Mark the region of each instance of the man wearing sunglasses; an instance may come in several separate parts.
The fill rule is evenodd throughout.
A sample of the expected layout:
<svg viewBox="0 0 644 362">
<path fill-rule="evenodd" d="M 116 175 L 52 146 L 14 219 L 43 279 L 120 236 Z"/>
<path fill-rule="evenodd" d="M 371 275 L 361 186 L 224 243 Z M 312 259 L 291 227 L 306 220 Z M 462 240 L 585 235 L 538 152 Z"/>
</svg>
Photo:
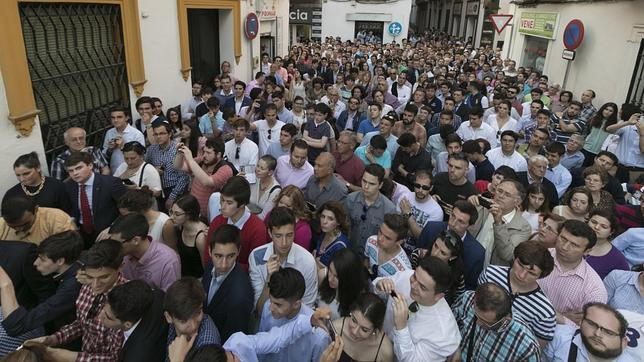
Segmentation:
<svg viewBox="0 0 644 362">
<path fill-rule="evenodd" d="M 432 186 L 432 180 L 433 178 L 428 170 L 417 170 L 415 180 L 412 186 L 414 187 L 413 192 L 406 193 L 402 198 L 398 206 L 408 223 L 411 234 L 407 240 L 407 243 L 414 245 L 416 244 L 415 240 L 419 237 L 425 225 L 431 221 L 443 221 L 443 212 L 439 204 L 431 197 L 430 193 Z"/>
<path fill-rule="evenodd" d="M 461 332 L 461 343 L 456 354 L 460 354 L 461 361 L 539 361 L 540 348 L 534 335 L 527 324 L 523 320 L 513 317 L 512 310 L 512 300 L 509 294 L 499 285 L 492 283 L 483 283 L 474 291 L 466 291 L 458 300 L 452 309 Z"/>
<path fill-rule="evenodd" d="M 622 314 L 606 304 L 600 303 L 589 303 L 584 306 L 583 315 L 579 329 L 568 325 L 559 325 L 556 330 L 553 341 L 546 346 L 543 356 L 545 361 L 589 361 L 608 360 L 617 362 L 634 361 L 640 361 L 642 356 L 637 354 L 638 347 L 631 345 L 629 349 L 630 338 L 627 334 L 628 323 Z"/>
</svg>

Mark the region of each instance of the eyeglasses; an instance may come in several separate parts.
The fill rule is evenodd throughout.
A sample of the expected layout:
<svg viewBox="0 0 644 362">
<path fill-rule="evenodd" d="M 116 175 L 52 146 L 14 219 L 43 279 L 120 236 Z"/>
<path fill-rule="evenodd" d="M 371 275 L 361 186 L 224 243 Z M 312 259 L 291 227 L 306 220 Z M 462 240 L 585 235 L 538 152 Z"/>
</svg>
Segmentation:
<svg viewBox="0 0 644 362">
<path fill-rule="evenodd" d="M 236 147 L 235 159 L 238 160 L 240 157 L 240 147 Z"/>
<path fill-rule="evenodd" d="M 363 209 L 362 207 L 363 214 L 361 215 L 361 219 L 362 221 L 366 221 L 367 217 L 368 207 L 366 204 L 363 204 Z"/>
<path fill-rule="evenodd" d="M 589 319 L 585 318 L 583 318 L 581 323 L 582 323 L 586 322 L 591 329 L 592 329 L 593 333 L 599 329 L 600 333 L 607 337 L 617 338 L 621 337 L 619 333 L 608 329 L 603 327 L 599 325 L 595 322 Z"/>
<path fill-rule="evenodd" d="M 413 183 L 414 188 L 419 188 L 426 191 L 430 191 L 431 189 L 431 185 L 422 185 L 418 183 Z"/>
<path fill-rule="evenodd" d="M 272 129 L 268 129 L 268 140 L 271 140 L 272 134 Z"/>
</svg>

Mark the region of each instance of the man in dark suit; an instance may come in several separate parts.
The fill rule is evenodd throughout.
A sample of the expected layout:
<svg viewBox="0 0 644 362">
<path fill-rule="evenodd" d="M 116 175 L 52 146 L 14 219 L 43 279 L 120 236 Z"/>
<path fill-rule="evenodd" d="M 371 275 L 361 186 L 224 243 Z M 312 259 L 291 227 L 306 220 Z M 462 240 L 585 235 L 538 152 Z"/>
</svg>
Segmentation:
<svg viewBox="0 0 644 362">
<path fill-rule="evenodd" d="M 157 289 L 153 290 L 149 285 L 140 280 L 134 280 L 114 287 L 108 294 L 106 303 L 99 316 L 101 323 L 107 327 L 122 330 L 125 337 L 124 343 L 119 354 L 118 360 L 126 362 L 153 361 L 163 361 L 166 351 L 166 343 L 168 327 L 163 314 L 163 301 L 164 295 L 163 291 Z"/>
<path fill-rule="evenodd" d="M 336 123 L 337 128 L 339 132 L 346 129 L 352 130 L 357 130 L 360 123 L 364 115 L 359 111 L 360 101 L 356 98 L 351 97 L 348 101 L 347 105 L 347 109 L 341 112 Z"/>
<path fill-rule="evenodd" d="M 464 251 L 463 259 L 466 267 L 465 282 L 465 287 L 470 290 L 476 289 L 479 275 L 483 271 L 485 256 L 485 250 L 472 234 L 468 233 L 468 227 L 474 224 L 478 217 L 478 213 L 474 205 L 464 200 L 459 200 L 454 203 L 448 222 L 427 222 L 420 235 L 417 242 L 417 247 L 431 250 L 434 242 L 438 234 L 442 231 L 447 229 L 453 231 L 463 239 Z"/>
<path fill-rule="evenodd" d="M 326 84 L 334 85 L 336 81 L 337 74 L 339 73 L 339 64 L 335 60 L 330 63 L 330 64 L 326 71 L 326 72 L 320 74 Z"/>
<path fill-rule="evenodd" d="M 98 233 L 110 226 L 119 214 L 117 206 L 118 199 L 128 190 L 120 179 L 112 176 L 102 175 L 93 172 L 93 163 L 92 156 L 83 152 L 72 152 L 66 161 L 66 168 L 71 178 L 65 182 L 66 191 L 72 202 L 72 211 L 71 215 L 75 220 L 85 241 L 85 247 L 89 248 L 93 243 Z"/>
<path fill-rule="evenodd" d="M 549 208 L 551 209 L 559 204 L 558 195 L 556 188 L 552 182 L 545 177 L 548 164 L 548 160 L 545 156 L 535 155 L 528 158 L 528 171 L 518 172 L 517 175 L 517 180 L 527 188 L 531 184 L 535 182 L 540 182 L 544 188 L 549 201 Z"/>
<path fill-rule="evenodd" d="M 239 252 L 240 230 L 234 225 L 227 224 L 219 227 L 211 236 L 209 241 L 211 261 L 205 270 L 202 280 L 203 286 L 207 296 L 204 311 L 212 318 L 220 333 L 222 341 L 227 340 L 233 333 L 240 332 L 248 333 L 249 318 L 253 307 L 254 295 L 249 276 L 243 268 L 236 261 Z"/>
<path fill-rule="evenodd" d="M 233 86 L 234 96 L 228 99 L 224 104 L 222 110 L 230 109 L 234 110 L 235 114 L 239 116 L 241 108 L 251 105 L 252 101 L 250 97 L 244 95 L 246 84 L 242 81 L 237 80 Z M 239 103 L 239 107 L 237 106 Z"/>
<path fill-rule="evenodd" d="M 466 104 L 464 90 L 460 88 L 456 88 L 452 93 L 452 97 L 455 99 L 454 113 L 459 116 L 463 120 L 467 120 L 471 111 L 470 107 Z"/>
</svg>

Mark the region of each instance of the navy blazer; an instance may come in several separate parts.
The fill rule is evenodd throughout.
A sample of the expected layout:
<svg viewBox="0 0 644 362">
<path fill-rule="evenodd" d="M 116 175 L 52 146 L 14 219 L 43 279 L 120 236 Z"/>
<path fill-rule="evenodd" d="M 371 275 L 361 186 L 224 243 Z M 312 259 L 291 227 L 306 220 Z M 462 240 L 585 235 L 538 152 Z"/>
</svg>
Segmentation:
<svg viewBox="0 0 644 362">
<path fill-rule="evenodd" d="M 557 190 L 555 186 L 551 181 L 544 177 L 541 182 L 546 192 L 549 199 L 549 208 L 552 209 L 559 204 L 559 199 Z M 517 180 L 527 188 L 530 185 L 528 179 L 527 175 L 527 171 L 517 172 Z"/>
<path fill-rule="evenodd" d="M 249 276 L 239 263 L 236 263 L 232 270 L 220 286 L 210 302 L 205 301 L 204 312 L 210 316 L 217 327 L 221 336 L 221 340 L 225 341 L 233 334 L 237 332 L 249 333 L 249 328 L 250 316 L 253 309 L 254 295 Z M 201 282 L 208 297 L 212 276 L 213 264 L 209 263 L 206 268 Z"/>
<path fill-rule="evenodd" d="M 92 213 L 94 230 L 99 232 L 110 226 L 115 219 L 119 216 L 117 205 L 119 199 L 127 190 L 126 186 L 122 183 L 121 179 L 111 176 L 94 173 L 94 177 L 92 198 Z M 80 229 L 81 219 L 79 204 L 79 190 L 78 183 L 70 179 L 65 182 L 65 187 L 68 195 L 72 203 L 72 211 L 71 215 L 75 220 Z"/>
<path fill-rule="evenodd" d="M 466 268 L 465 277 L 465 286 L 467 290 L 476 290 L 478 278 L 483 269 L 485 258 L 485 250 L 481 244 L 467 231 L 464 241 L 464 251 L 463 260 Z M 417 247 L 425 248 L 431 250 L 433 243 L 440 232 L 447 229 L 448 225 L 447 222 L 436 222 L 428 221 L 420 234 L 417 243 Z"/>
<path fill-rule="evenodd" d="M 225 104 L 221 107 L 222 113 L 224 109 L 230 108 L 234 110 L 235 110 L 235 97 L 228 99 L 225 103 Z M 252 102 L 251 98 L 245 95 L 242 101 L 241 107 L 251 106 Z"/>
<path fill-rule="evenodd" d="M 151 306 L 146 311 L 138 324 L 123 346 L 119 354 L 119 361 L 131 362 L 148 361 L 163 361 L 166 354 L 167 340 L 167 334 L 169 325 L 166 321 L 164 315 L 163 306 L 164 292 L 156 288 L 153 292 L 153 301 Z"/>
<path fill-rule="evenodd" d="M 336 124 L 338 131 L 341 131 L 345 129 L 348 119 L 348 110 L 345 110 L 341 112 L 341 113 L 338 117 Z M 352 131 L 357 131 L 359 125 L 363 118 L 363 114 L 361 112 L 357 111 L 356 115 L 354 118 L 353 123 L 353 127 Z"/>
</svg>

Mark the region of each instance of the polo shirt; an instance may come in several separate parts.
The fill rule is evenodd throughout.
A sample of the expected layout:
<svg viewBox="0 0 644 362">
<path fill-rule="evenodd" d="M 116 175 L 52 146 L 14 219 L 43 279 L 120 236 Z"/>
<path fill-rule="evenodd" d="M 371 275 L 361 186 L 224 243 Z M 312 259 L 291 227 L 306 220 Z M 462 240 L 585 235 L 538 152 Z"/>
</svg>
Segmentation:
<svg viewBox="0 0 644 362">
<path fill-rule="evenodd" d="M 364 172 L 364 164 L 354 153 L 350 153 L 350 156 L 346 160 L 342 160 L 342 156 L 337 151 L 334 155 L 336 164 L 335 171 L 337 174 L 341 175 L 344 180 L 356 186 L 360 186 L 362 181 L 362 177 Z"/>
<path fill-rule="evenodd" d="M 358 127 L 357 133 L 359 134 L 363 134 L 364 135 L 370 132 L 378 131 L 380 127 L 380 119 L 378 119 L 378 121 L 376 125 L 373 124 L 371 119 L 369 118 L 368 118 L 361 121 Z"/>
<path fill-rule="evenodd" d="M 306 123 L 306 129 L 308 136 L 319 141 L 325 137 L 327 138 L 327 147 L 319 148 L 314 147 L 309 145 L 308 152 L 308 161 L 313 164 L 318 155 L 328 148 L 329 143 L 331 138 L 331 127 L 328 122 L 325 121 L 319 124 L 312 120 L 311 120 Z"/>
<path fill-rule="evenodd" d="M 388 150 L 385 150 L 381 156 L 375 158 L 377 164 L 381 166 L 385 169 L 391 169 L 391 165 L 392 161 L 391 159 L 391 155 Z M 369 145 L 364 145 L 366 146 L 361 146 L 357 148 L 354 152 L 357 157 L 363 162 L 365 166 L 366 166 L 372 163 L 368 160 L 366 156 L 366 152 Z"/>
<path fill-rule="evenodd" d="M 314 175 L 310 178 L 307 184 L 304 197 L 307 201 L 319 207 L 330 201 L 342 201 L 346 198 L 347 192 L 347 187 L 335 175 L 331 175 L 330 181 L 324 186 L 320 187 L 319 181 Z"/>
<path fill-rule="evenodd" d="M 380 226 L 384 221 L 384 215 L 390 213 L 396 213 L 396 207 L 391 200 L 387 199 L 384 195 L 379 194 L 375 202 L 368 206 L 365 204 L 365 200 L 362 191 L 357 191 L 348 195 L 344 201 L 344 205 L 350 219 L 352 225 L 349 238 L 353 247 L 362 254 L 366 240 L 372 235 L 376 235 L 378 233 Z"/>
<path fill-rule="evenodd" d="M 415 173 L 416 170 L 423 169 L 431 170 L 431 158 L 429 153 L 424 148 L 420 147 L 417 153 L 413 155 L 411 155 L 401 149 L 398 150 L 394 158 L 392 165 L 392 171 L 396 176 L 394 180 L 410 187 L 411 185 L 412 174 L 405 178 L 398 174 L 398 166 L 403 165 L 404 169 L 411 174 Z"/>
<path fill-rule="evenodd" d="M 397 144 L 398 137 L 392 134 L 390 134 L 386 139 L 387 145 L 387 149 L 393 157 L 393 155 L 395 155 L 399 147 L 398 142 Z M 365 135 L 360 145 L 361 146 L 369 145 L 371 140 L 373 136 L 380 134 L 380 131 L 373 131 L 366 134 Z"/>
</svg>

